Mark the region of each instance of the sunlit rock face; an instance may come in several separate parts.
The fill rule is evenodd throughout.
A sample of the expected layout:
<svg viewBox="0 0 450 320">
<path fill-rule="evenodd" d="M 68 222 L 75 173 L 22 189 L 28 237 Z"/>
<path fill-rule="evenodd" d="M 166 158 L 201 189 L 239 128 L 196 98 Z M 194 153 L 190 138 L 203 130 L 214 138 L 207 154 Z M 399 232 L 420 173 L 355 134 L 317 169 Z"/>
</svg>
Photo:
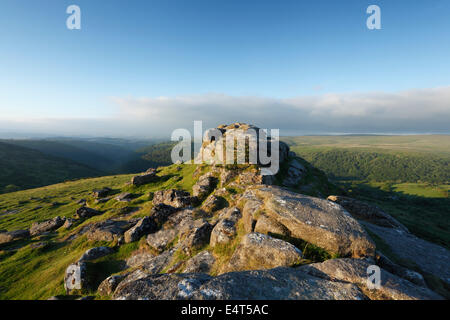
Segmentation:
<svg viewBox="0 0 450 320">
<path fill-rule="evenodd" d="M 284 162 L 287 158 L 289 154 L 289 147 L 284 143 L 279 141 L 277 137 L 270 137 L 267 132 L 253 125 L 242 123 L 235 123 L 230 125 L 221 125 L 216 128 L 207 130 L 204 135 L 203 143 L 196 158 L 196 163 L 219 164 L 257 164 L 263 168 L 268 166 L 272 161 Z"/>
</svg>

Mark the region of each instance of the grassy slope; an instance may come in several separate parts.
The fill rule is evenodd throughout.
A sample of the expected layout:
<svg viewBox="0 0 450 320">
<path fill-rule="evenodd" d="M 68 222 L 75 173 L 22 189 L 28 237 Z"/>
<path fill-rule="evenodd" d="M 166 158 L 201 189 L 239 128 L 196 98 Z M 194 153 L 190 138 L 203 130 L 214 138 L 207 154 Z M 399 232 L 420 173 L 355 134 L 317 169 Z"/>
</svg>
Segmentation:
<svg viewBox="0 0 450 320">
<path fill-rule="evenodd" d="M 35 150 L 30 149 L 4 143 L 0 143 L 0 192 L 5 191 L 4 188 L 9 185 L 14 185 L 21 188 L 28 188 L 48 185 L 67 180 L 100 175 L 101 171 L 96 170 L 81 164 L 68 160 L 47 155 Z"/>
<path fill-rule="evenodd" d="M 0 247 L 0 299 L 44 299 L 56 294 L 64 294 L 63 281 L 65 268 L 79 258 L 84 251 L 95 246 L 102 245 L 114 246 L 110 243 L 102 243 L 87 241 L 83 236 L 71 242 L 65 240 L 69 234 L 74 233 L 87 224 L 116 216 L 119 208 L 126 206 L 137 207 L 141 209 L 132 214 L 129 218 L 147 215 L 151 208 L 150 193 L 162 189 L 176 188 L 192 192 L 193 176 L 196 165 L 181 166 L 179 170 L 177 165 L 161 168 L 159 175 L 164 177 L 161 181 L 138 187 L 134 187 L 127 184 L 133 175 L 111 176 L 73 181 L 35 189 L 0 195 L 0 229 L 13 230 L 30 227 L 33 222 L 45 220 L 57 216 L 71 217 L 79 206 L 75 202 L 80 199 L 87 199 L 90 205 L 106 212 L 102 215 L 88 219 L 69 231 L 60 231 L 40 239 L 27 240 Z M 92 189 L 106 187 L 112 188 L 115 193 L 124 192 L 132 192 L 139 196 L 131 202 L 126 204 L 111 200 L 103 204 L 95 205 L 91 196 Z M 119 270 L 118 266 L 119 260 L 127 257 L 138 248 L 139 243 L 133 243 L 122 246 L 108 261 L 98 262 L 99 278 L 104 278 L 108 275 Z M 50 245 L 40 249 L 32 249 L 30 245 L 40 241 L 49 241 Z M 6 209 L 20 211 L 12 214 L 3 214 Z M 58 202 L 56 206 L 52 205 L 53 202 Z"/>
</svg>

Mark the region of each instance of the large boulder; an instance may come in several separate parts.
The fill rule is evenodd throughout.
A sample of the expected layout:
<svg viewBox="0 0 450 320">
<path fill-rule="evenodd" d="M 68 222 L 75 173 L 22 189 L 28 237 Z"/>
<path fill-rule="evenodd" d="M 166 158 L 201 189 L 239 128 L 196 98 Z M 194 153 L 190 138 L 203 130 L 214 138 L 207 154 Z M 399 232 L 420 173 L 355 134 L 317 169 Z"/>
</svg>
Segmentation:
<svg viewBox="0 0 450 320">
<path fill-rule="evenodd" d="M 92 248 L 86 251 L 78 261 L 81 262 L 95 260 L 97 259 L 113 253 L 114 251 L 115 250 L 109 247 L 102 246 L 98 247 Z"/>
<path fill-rule="evenodd" d="M 195 202 L 195 198 L 191 197 L 189 192 L 173 189 L 163 190 L 155 192 L 153 198 L 153 203 L 155 206 L 159 204 L 163 204 L 171 206 L 175 208 L 184 208 L 190 206 Z"/>
<path fill-rule="evenodd" d="M 237 233 L 236 226 L 236 222 L 232 220 L 228 219 L 220 219 L 214 227 L 211 233 L 210 242 L 210 247 L 214 247 L 218 244 L 227 244 L 232 241 L 235 237 Z"/>
<path fill-rule="evenodd" d="M 28 238 L 30 235 L 30 234 L 29 230 L 14 230 L 16 231 L 11 231 L 9 232 L 5 231 L 0 233 L 0 244 L 9 243 L 14 241 Z"/>
<path fill-rule="evenodd" d="M 124 237 L 125 243 L 128 243 L 133 242 L 138 240 L 143 236 L 151 232 L 157 231 L 156 230 L 157 226 L 153 219 L 151 219 L 148 217 L 144 217 L 133 227 L 124 233 Z"/>
<path fill-rule="evenodd" d="M 58 216 L 55 218 L 38 223 L 38 222 L 33 223 L 30 229 L 30 232 L 31 236 L 35 236 L 45 232 L 52 231 L 53 231 L 61 227 L 65 223 L 65 219 Z"/>
<path fill-rule="evenodd" d="M 82 230 L 82 234 L 86 234 L 88 239 L 94 241 L 105 241 L 109 242 L 118 241 L 129 228 L 133 227 L 136 222 L 131 221 L 119 220 L 108 220 L 92 224 L 86 227 Z"/>
<path fill-rule="evenodd" d="M 435 275 L 448 284 L 450 284 L 450 251 L 443 247 L 419 238 L 412 234 L 404 231 L 400 229 L 383 227 L 368 223 L 364 223 L 365 227 L 383 240 L 383 242 L 389 246 L 392 253 L 400 259 L 415 265 L 425 272 Z"/>
<path fill-rule="evenodd" d="M 213 226 L 206 221 L 200 219 L 195 221 L 191 229 L 185 232 L 180 234 L 180 239 L 182 239 L 181 245 L 182 249 L 186 254 L 190 255 L 196 250 L 201 248 L 206 245 L 210 242 L 210 237 Z"/>
<path fill-rule="evenodd" d="M 96 198 L 103 198 L 109 195 L 109 194 L 112 190 L 110 188 L 106 187 L 105 188 L 99 189 L 94 189 L 93 192 L 93 197 Z"/>
<path fill-rule="evenodd" d="M 209 273 L 216 260 L 212 254 L 208 251 L 206 250 L 199 253 L 187 261 L 184 268 L 183 273 Z"/>
<path fill-rule="evenodd" d="M 75 220 L 76 219 L 79 219 L 90 218 L 94 216 L 101 215 L 102 213 L 103 212 L 84 206 L 83 206 L 79 208 L 74 215 Z"/>
<path fill-rule="evenodd" d="M 165 203 L 161 203 L 154 205 L 151 210 L 150 215 L 151 219 L 155 222 L 157 226 L 160 226 L 164 224 L 170 216 L 171 215 L 177 211 L 177 209 L 172 206 L 164 204 Z"/>
<path fill-rule="evenodd" d="M 214 187 L 217 183 L 217 178 L 214 177 L 211 172 L 209 172 L 204 175 L 200 177 L 196 184 L 193 187 L 193 195 L 201 199 L 207 196 L 214 188 Z"/>
<path fill-rule="evenodd" d="M 273 186 L 250 186 L 240 200 L 244 208 L 244 224 L 252 231 L 261 213 L 287 228 L 291 237 L 305 240 L 330 252 L 344 257 L 349 256 L 354 257 L 375 256 L 375 245 L 361 225 L 342 207 L 330 201 L 291 192 L 282 188 Z"/>
<path fill-rule="evenodd" d="M 154 233 L 149 234 L 147 237 L 147 243 L 150 247 L 159 252 L 162 252 L 166 250 L 169 246 L 176 238 L 178 234 L 178 230 L 177 230 L 173 228 L 168 228 L 170 229 L 162 229 Z"/>
<path fill-rule="evenodd" d="M 130 276 L 121 282 L 114 293 L 113 298 L 120 300 L 361 300 L 367 298 L 355 284 L 330 281 L 309 275 L 296 269 L 288 268 L 276 268 L 269 270 L 235 272 L 224 274 L 217 277 L 213 277 L 200 273 L 178 274 L 161 274 L 147 275 L 137 272 L 134 278 Z"/>
<path fill-rule="evenodd" d="M 364 202 L 352 198 L 341 196 L 329 196 L 327 199 L 336 203 L 337 203 L 343 207 L 356 219 L 366 221 L 379 226 L 391 228 L 397 228 L 407 232 L 407 228 L 377 206 L 368 204 Z"/>
<path fill-rule="evenodd" d="M 112 295 L 119 284 L 125 277 L 125 275 L 112 275 L 114 276 L 110 276 L 103 281 L 102 281 L 97 290 L 100 295 L 107 296 Z"/>
<path fill-rule="evenodd" d="M 139 186 L 153 182 L 157 181 L 160 178 L 155 174 L 157 173 L 156 169 L 151 168 L 146 171 L 146 172 L 141 174 L 141 175 L 134 176 L 131 180 L 131 184 L 135 186 Z"/>
<path fill-rule="evenodd" d="M 368 268 L 374 265 L 374 262 L 367 259 L 356 259 L 346 258 L 344 259 L 333 259 L 320 263 L 316 263 L 300 267 L 299 270 L 306 272 L 314 276 L 333 281 L 342 281 L 356 284 L 370 299 L 381 300 L 389 299 L 396 300 L 413 300 L 442 299 L 442 297 L 425 287 L 416 285 L 406 280 L 396 276 L 383 269 L 380 269 L 380 288 L 369 288 L 368 283 L 368 277 L 371 273 Z"/>
<path fill-rule="evenodd" d="M 229 262 L 226 271 L 258 270 L 259 269 L 269 269 L 277 267 L 289 267 L 299 263 L 303 257 L 301 251 L 291 244 L 282 240 L 273 238 L 263 234 L 255 233 L 251 233 L 244 236 Z"/>
</svg>

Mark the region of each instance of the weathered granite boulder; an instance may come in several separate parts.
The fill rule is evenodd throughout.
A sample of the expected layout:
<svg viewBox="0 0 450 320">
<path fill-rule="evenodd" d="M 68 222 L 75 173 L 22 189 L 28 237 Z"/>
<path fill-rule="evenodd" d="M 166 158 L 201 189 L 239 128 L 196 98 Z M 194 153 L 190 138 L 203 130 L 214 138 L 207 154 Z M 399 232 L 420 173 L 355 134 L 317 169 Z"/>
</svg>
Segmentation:
<svg viewBox="0 0 450 320">
<path fill-rule="evenodd" d="M 9 243 L 14 241 L 28 238 L 30 235 L 30 234 L 29 230 L 14 230 L 16 231 L 11 231 L 9 232 L 5 231 L 0 233 L 0 244 Z"/>
<path fill-rule="evenodd" d="M 201 208 L 203 210 L 208 213 L 213 213 L 213 212 L 218 210 L 221 209 L 221 208 L 226 200 L 213 194 L 209 196 L 208 197 L 203 204 Z"/>
<path fill-rule="evenodd" d="M 344 256 L 361 257 L 375 255 L 375 245 L 363 228 L 344 208 L 330 201 L 291 192 L 282 188 L 273 186 L 250 186 L 240 200 L 244 205 L 243 219 L 247 229 L 255 225 L 259 214 L 264 213 L 264 215 L 276 221 L 288 229 L 291 237 L 303 239 L 330 252 Z"/>
<path fill-rule="evenodd" d="M 74 215 L 74 218 L 77 219 L 81 219 L 88 218 L 99 215 L 103 214 L 102 212 L 85 206 L 83 206 L 79 208 Z"/>
<path fill-rule="evenodd" d="M 154 206 L 151 210 L 150 215 L 151 219 L 155 222 L 157 226 L 160 226 L 165 223 L 170 216 L 171 215 L 177 211 L 177 209 L 169 205 L 163 204 L 164 203 L 160 203 L 155 205 Z"/>
<path fill-rule="evenodd" d="M 93 192 L 93 197 L 96 198 L 103 198 L 109 195 L 109 194 L 112 190 L 110 188 L 106 187 L 105 188 L 99 189 L 94 189 Z"/>
<path fill-rule="evenodd" d="M 179 234 L 182 240 L 181 247 L 186 254 L 191 255 L 193 251 L 200 248 L 204 246 L 210 242 L 210 237 L 213 226 L 206 221 L 200 219 L 195 221 L 194 220 L 194 224 L 191 229 L 184 233 Z"/>
<path fill-rule="evenodd" d="M 212 254 L 208 251 L 206 250 L 199 253 L 187 261 L 184 268 L 183 273 L 209 273 L 216 260 Z"/>
<path fill-rule="evenodd" d="M 34 222 L 31 227 L 30 230 L 30 234 L 31 236 L 35 236 L 45 232 L 52 231 L 53 231 L 59 228 L 65 223 L 65 219 L 58 216 L 55 218 L 38 223 L 39 222 Z"/>
<path fill-rule="evenodd" d="M 450 251 L 443 247 L 419 238 L 408 232 L 402 231 L 401 229 L 387 228 L 364 222 L 364 226 L 383 240 L 390 248 L 393 254 L 394 254 L 399 258 L 411 262 L 417 266 L 423 271 L 435 275 L 448 284 L 450 284 Z"/>
<path fill-rule="evenodd" d="M 121 193 L 115 197 L 115 201 L 116 200 L 120 202 L 130 202 L 135 196 L 134 194 L 126 192 L 122 193 Z"/>
<path fill-rule="evenodd" d="M 397 228 L 407 232 L 407 228 L 400 223 L 390 215 L 386 213 L 380 208 L 352 198 L 341 196 L 329 196 L 327 199 L 336 203 L 337 203 L 343 207 L 356 219 L 366 221 L 379 226 L 391 228 Z"/>
<path fill-rule="evenodd" d="M 368 267 L 374 265 L 374 261 L 370 261 L 370 259 L 355 259 L 348 258 L 344 259 L 333 259 L 320 263 L 316 263 L 299 267 L 300 271 L 306 272 L 314 276 L 334 281 L 342 281 L 356 284 L 370 299 L 379 300 L 377 299 L 408 300 L 415 300 L 442 299 L 442 297 L 425 287 L 416 285 L 406 280 L 396 276 L 383 269 L 380 269 L 381 282 L 379 288 L 372 289 L 368 287 L 368 275 L 369 277 Z"/>
<path fill-rule="evenodd" d="M 232 241 L 235 237 L 237 233 L 236 226 L 236 222 L 232 220 L 226 219 L 221 219 L 214 227 L 211 233 L 210 240 L 210 247 L 214 247 L 218 244 L 226 244 Z"/>
<path fill-rule="evenodd" d="M 130 228 L 133 227 L 136 222 L 135 221 L 113 220 L 108 219 L 104 221 L 92 224 L 88 226 L 83 230 L 82 229 L 82 234 L 86 234 L 88 239 L 94 241 L 105 241 L 109 242 L 118 241 L 121 236 Z"/>
<path fill-rule="evenodd" d="M 159 252 L 162 252 L 166 250 L 171 243 L 175 240 L 178 234 L 178 230 L 174 228 L 170 228 L 168 229 L 162 229 L 154 233 L 149 234 L 147 237 L 147 244 L 152 248 Z"/>
<path fill-rule="evenodd" d="M 170 263 L 172 259 L 176 249 L 174 248 L 161 253 L 160 255 L 154 256 L 148 253 L 141 253 L 134 256 L 130 258 L 125 262 L 127 266 L 139 269 L 142 273 L 147 274 L 154 274 L 162 272 L 164 268 L 166 268 Z M 130 277 L 134 277 L 131 274 Z"/>
<path fill-rule="evenodd" d="M 142 299 L 157 300 L 361 300 L 367 298 L 355 284 L 330 281 L 315 277 L 291 268 L 276 268 L 269 270 L 234 272 L 221 275 L 217 277 L 213 277 L 200 273 L 178 274 L 160 274 L 148 275 L 137 273 L 134 278 L 130 277 L 128 281 L 122 281 L 117 288 L 113 296 L 114 299 L 123 300 L 138 300 Z"/>
<path fill-rule="evenodd" d="M 99 247 L 91 248 L 84 253 L 78 261 L 81 262 L 94 260 L 105 256 L 113 253 L 114 251 L 115 250 L 109 247 L 101 246 Z"/>
<path fill-rule="evenodd" d="M 194 184 L 193 189 L 193 196 L 195 196 L 201 199 L 204 199 L 214 188 L 217 183 L 217 178 L 214 177 L 211 172 L 209 172 L 204 175 L 200 177 L 196 184 Z"/>
<path fill-rule="evenodd" d="M 282 240 L 273 238 L 269 236 L 257 233 L 251 233 L 244 236 L 230 260 L 228 266 L 224 269 L 229 272 L 234 271 L 269 269 L 277 267 L 283 267 L 292 266 L 298 264 L 303 257 L 302 252 L 297 248 L 291 244 Z"/>
<path fill-rule="evenodd" d="M 195 202 L 195 198 L 191 197 L 188 192 L 180 190 L 171 189 L 165 190 L 158 191 L 154 193 L 153 202 L 154 205 L 163 204 L 171 206 L 175 208 L 184 208 L 190 206 Z"/>
<path fill-rule="evenodd" d="M 130 243 L 138 240 L 143 236 L 151 232 L 155 232 L 157 228 L 157 224 L 153 221 L 155 220 L 148 218 L 150 217 L 144 217 L 133 227 L 124 233 L 124 237 L 125 243 Z"/>
<path fill-rule="evenodd" d="M 102 281 L 97 290 L 100 295 L 107 296 L 112 295 L 119 284 L 125 277 L 125 275 L 114 275 L 107 278 L 103 281 Z"/>
<path fill-rule="evenodd" d="M 151 168 L 146 171 L 147 172 L 140 174 L 142 175 L 134 176 L 131 180 L 131 184 L 135 186 L 139 186 L 153 182 L 157 181 L 160 178 L 155 174 L 157 173 L 156 169 Z"/>
</svg>

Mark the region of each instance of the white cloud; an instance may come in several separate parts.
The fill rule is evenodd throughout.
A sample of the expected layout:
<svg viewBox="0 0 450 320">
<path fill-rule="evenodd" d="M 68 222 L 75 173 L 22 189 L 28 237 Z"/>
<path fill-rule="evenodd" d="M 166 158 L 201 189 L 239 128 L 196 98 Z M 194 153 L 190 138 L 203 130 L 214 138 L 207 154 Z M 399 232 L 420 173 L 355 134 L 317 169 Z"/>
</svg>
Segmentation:
<svg viewBox="0 0 450 320">
<path fill-rule="evenodd" d="M 239 121 L 252 123 L 262 128 L 280 128 L 282 134 L 293 133 L 303 134 L 308 133 L 329 133 L 344 132 L 348 133 L 381 132 L 399 133 L 440 132 L 448 133 L 450 129 L 450 86 L 430 89 L 416 89 L 392 93 L 378 92 L 340 94 L 336 93 L 280 99 L 264 97 L 244 96 L 231 96 L 224 94 L 211 94 L 155 98 L 115 97 L 110 99 L 115 110 L 109 119 L 55 119 L 27 120 L 25 127 L 29 130 L 36 130 L 40 132 L 78 134 L 126 136 L 169 136 L 174 128 L 186 128 L 192 130 L 193 120 L 203 120 L 205 129 L 219 124 Z M 6 128 L 24 128 L 24 120 L 10 122 Z"/>
</svg>

